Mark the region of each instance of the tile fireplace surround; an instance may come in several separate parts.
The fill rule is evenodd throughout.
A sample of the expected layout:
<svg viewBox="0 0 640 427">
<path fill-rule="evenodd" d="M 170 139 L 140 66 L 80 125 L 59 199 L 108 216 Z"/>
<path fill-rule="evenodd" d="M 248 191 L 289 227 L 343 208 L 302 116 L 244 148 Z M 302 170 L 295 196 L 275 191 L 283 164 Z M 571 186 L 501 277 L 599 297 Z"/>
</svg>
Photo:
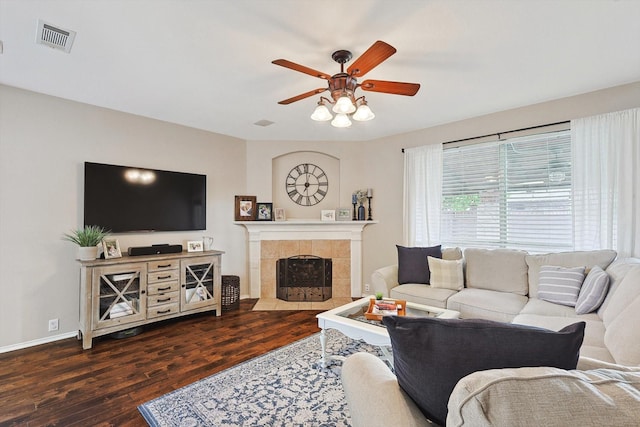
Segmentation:
<svg viewBox="0 0 640 427">
<path fill-rule="evenodd" d="M 276 298 L 276 274 L 275 261 L 279 258 L 284 258 L 297 255 L 313 255 L 332 258 L 334 263 L 333 286 L 334 297 L 360 297 L 362 293 L 362 233 L 365 226 L 379 221 L 336 221 L 288 220 L 286 221 L 264 222 L 259 221 L 235 222 L 235 224 L 245 226 L 248 232 L 249 249 L 250 283 L 250 298 Z"/>
</svg>

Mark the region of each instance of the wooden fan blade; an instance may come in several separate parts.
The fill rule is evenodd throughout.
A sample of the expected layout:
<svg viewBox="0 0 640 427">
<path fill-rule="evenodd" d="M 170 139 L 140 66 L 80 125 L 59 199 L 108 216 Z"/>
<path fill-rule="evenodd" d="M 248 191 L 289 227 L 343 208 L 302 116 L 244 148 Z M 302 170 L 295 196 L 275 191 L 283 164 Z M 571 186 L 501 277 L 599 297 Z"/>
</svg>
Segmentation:
<svg viewBox="0 0 640 427">
<path fill-rule="evenodd" d="M 316 77 L 327 80 L 331 78 L 331 76 L 322 72 L 300 65 L 284 59 L 278 59 L 271 62 L 276 65 L 277 65 L 310 75 Z"/>
<path fill-rule="evenodd" d="M 399 95 L 412 96 L 416 94 L 420 88 L 420 84 L 414 83 L 399 82 L 375 80 L 365 80 L 359 85 L 363 91 L 368 91 L 379 92 Z"/>
<path fill-rule="evenodd" d="M 277 104 L 286 105 L 309 97 L 323 92 L 327 90 L 327 88 L 319 88 L 296 96 L 279 102 Z"/>
<path fill-rule="evenodd" d="M 382 41 L 376 41 L 373 45 L 351 64 L 347 70 L 348 74 L 358 77 L 365 75 L 368 72 L 384 61 L 396 52 L 396 49 L 390 45 Z"/>
</svg>

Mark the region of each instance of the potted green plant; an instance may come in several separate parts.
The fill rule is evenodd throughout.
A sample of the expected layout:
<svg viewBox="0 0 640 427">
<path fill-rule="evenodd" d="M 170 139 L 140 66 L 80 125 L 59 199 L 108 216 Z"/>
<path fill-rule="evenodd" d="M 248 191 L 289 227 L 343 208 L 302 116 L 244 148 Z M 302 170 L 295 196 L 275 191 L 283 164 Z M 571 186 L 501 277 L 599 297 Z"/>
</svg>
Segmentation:
<svg viewBox="0 0 640 427">
<path fill-rule="evenodd" d="M 73 230 L 69 233 L 63 233 L 63 239 L 79 245 L 77 258 L 80 260 L 91 260 L 97 258 L 98 247 L 96 246 L 110 233 L 102 227 L 94 225 L 89 225 L 82 228 Z"/>
</svg>

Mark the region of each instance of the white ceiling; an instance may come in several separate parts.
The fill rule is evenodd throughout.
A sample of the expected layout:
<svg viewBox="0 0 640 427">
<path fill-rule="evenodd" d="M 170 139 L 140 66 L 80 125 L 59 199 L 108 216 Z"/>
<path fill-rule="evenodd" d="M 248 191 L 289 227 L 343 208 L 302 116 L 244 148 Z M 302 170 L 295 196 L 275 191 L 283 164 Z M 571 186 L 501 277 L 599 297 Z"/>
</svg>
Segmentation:
<svg viewBox="0 0 640 427">
<path fill-rule="evenodd" d="M 250 140 L 368 140 L 636 81 L 640 81 L 640 0 L 500 0 L 349 0 L 223 0 L 0 0 L 0 37 L 5 51 L 0 55 L 0 83 L 73 100 Z M 282 58 L 331 74 L 339 73 L 339 65 L 330 58 L 333 50 L 348 49 L 357 57 L 378 39 L 395 46 L 397 52 L 363 78 L 421 83 L 419 94 L 413 97 L 366 92 L 369 105 L 378 117 L 342 130 L 308 119 L 318 99 L 317 95 L 284 107 L 276 102 L 326 85 L 326 81 L 271 64 L 274 59 Z M 68 54 L 35 43 L 37 19 L 78 32 L 72 50 Z M 275 122 L 267 128 L 253 125 L 262 119 Z"/>
</svg>

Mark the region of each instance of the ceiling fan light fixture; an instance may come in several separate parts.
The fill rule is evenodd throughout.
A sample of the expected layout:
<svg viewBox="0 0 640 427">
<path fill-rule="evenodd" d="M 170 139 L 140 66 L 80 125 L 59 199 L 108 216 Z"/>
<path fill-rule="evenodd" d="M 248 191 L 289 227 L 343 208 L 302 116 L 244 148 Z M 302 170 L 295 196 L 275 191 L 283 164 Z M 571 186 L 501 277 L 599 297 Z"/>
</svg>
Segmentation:
<svg viewBox="0 0 640 427">
<path fill-rule="evenodd" d="M 338 128 L 345 128 L 350 127 L 352 123 L 347 115 L 339 112 L 331 122 L 331 125 Z"/>
<path fill-rule="evenodd" d="M 345 93 L 338 98 L 332 109 L 334 113 L 341 114 L 350 114 L 356 111 L 356 108 L 348 94 Z"/>
<path fill-rule="evenodd" d="M 368 121 L 374 119 L 375 115 L 367 104 L 367 103 L 364 99 L 361 104 L 360 104 L 352 118 L 357 121 Z"/>
<path fill-rule="evenodd" d="M 326 106 L 322 100 L 319 102 L 311 116 L 310 116 L 312 120 L 317 121 L 327 121 L 332 119 L 333 117 L 329 110 Z"/>
<path fill-rule="evenodd" d="M 358 84 L 359 79 L 386 60 L 397 51 L 394 47 L 382 41 L 378 40 L 363 53 L 345 70 L 345 66 L 352 58 L 352 52 L 345 50 L 334 51 L 331 58 L 340 65 L 340 72 L 332 75 L 283 59 L 277 59 L 271 63 L 321 79 L 326 80 L 328 87 L 321 87 L 278 102 L 278 104 L 285 105 L 302 100 L 329 90 L 331 100 L 322 96 L 311 117 L 314 121 L 330 121 L 334 127 L 348 127 L 352 125 L 351 119 L 358 121 L 368 121 L 374 119 L 375 115 L 368 106 L 364 96 L 357 97 L 355 93 L 358 88 L 364 91 L 410 96 L 414 96 L 420 88 L 420 84 L 413 83 L 368 79 Z M 330 111 L 327 103 L 332 105 Z M 335 118 L 331 115 L 335 112 Z"/>
</svg>

